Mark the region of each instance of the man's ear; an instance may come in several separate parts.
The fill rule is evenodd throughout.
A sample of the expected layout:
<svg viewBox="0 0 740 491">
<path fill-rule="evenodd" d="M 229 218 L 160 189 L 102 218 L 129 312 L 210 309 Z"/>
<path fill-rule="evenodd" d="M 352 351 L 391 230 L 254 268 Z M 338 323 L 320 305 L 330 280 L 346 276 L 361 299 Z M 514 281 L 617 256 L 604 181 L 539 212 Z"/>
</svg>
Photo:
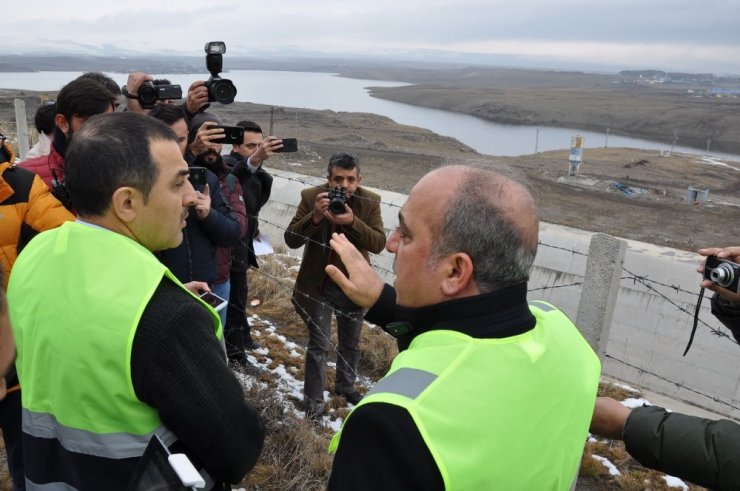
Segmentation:
<svg viewBox="0 0 740 491">
<path fill-rule="evenodd" d="M 111 209 L 118 218 L 125 223 L 131 223 L 137 218 L 139 211 L 143 202 L 143 198 L 138 190 L 131 187 L 121 187 L 114 191 L 111 202 Z"/>
<path fill-rule="evenodd" d="M 65 135 L 68 134 L 70 127 L 70 123 L 67 119 L 63 114 L 56 114 L 54 120 L 56 125 Z"/>
<path fill-rule="evenodd" d="M 455 297 L 467 294 L 471 289 L 478 289 L 473 280 L 473 265 L 472 260 L 469 255 L 463 252 L 459 252 L 442 259 L 445 276 L 441 285 L 442 292 L 449 297 Z"/>
<path fill-rule="evenodd" d="M 360 175 L 358 175 L 357 182 L 358 187 L 360 185 L 362 180 L 362 176 Z"/>
</svg>

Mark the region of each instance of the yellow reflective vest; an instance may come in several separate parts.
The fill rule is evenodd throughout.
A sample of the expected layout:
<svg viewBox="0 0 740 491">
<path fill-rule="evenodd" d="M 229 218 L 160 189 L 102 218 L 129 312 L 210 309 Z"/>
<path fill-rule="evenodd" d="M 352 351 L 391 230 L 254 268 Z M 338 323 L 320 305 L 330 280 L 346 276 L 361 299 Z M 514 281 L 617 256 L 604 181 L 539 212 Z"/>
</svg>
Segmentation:
<svg viewBox="0 0 740 491">
<path fill-rule="evenodd" d="M 403 407 L 409 412 L 437 465 L 447 490 L 568 490 L 577 476 L 592 414 L 600 376 L 600 361 L 574 325 L 561 311 L 544 302 L 530 302 L 530 309 L 536 319 L 536 326 L 525 334 L 499 339 L 478 339 L 450 330 L 428 331 L 416 337 L 408 348 L 396 357 L 388 374 L 380 380 L 358 405 L 355 411 L 367 404 L 384 403 Z M 332 441 L 329 451 L 335 451 L 341 444 L 341 430 Z"/>
</svg>

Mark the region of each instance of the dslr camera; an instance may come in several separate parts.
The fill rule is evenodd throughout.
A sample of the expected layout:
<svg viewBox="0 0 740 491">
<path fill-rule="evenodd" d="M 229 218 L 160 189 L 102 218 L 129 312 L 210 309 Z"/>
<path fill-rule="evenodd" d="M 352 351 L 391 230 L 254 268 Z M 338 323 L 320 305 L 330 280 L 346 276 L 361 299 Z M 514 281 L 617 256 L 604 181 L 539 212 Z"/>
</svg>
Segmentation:
<svg viewBox="0 0 740 491">
<path fill-rule="evenodd" d="M 146 81 L 142 83 L 138 90 L 138 96 L 133 96 L 128 93 L 125 84 L 122 88 L 122 94 L 128 98 L 138 99 L 142 109 L 152 109 L 159 100 L 177 100 L 182 99 L 182 93 L 181 86 L 176 84 L 163 83 L 157 80 L 152 81 Z"/>
<path fill-rule="evenodd" d="M 345 192 L 341 186 L 337 186 L 331 190 L 328 195 L 328 199 L 330 200 L 329 207 L 330 212 L 336 215 L 343 214 L 346 212 L 345 207 L 347 200 Z"/>
<path fill-rule="evenodd" d="M 709 280 L 721 287 L 725 288 L 733 292 L 740 293 L 740 264 L 735 263 L 728 260 L 721 259 L 715 256 L 709 256 L 706 260 L 704 272 L 704 278 Z"/>
<path fill-rule="evenodd" d="M 204 83 L 208 90 L 209 102 L 218 102 L 222 104 L 232 104 L 238 91 L 231 80 L 221 78 L 219 75 L 223 68 L 223 55 L 226 51 L 225 42 L 217 41 L 219 42 L 209 42 L 205 44 L 206 60 L 206 65 L 211 77 Z"/>
</svg>

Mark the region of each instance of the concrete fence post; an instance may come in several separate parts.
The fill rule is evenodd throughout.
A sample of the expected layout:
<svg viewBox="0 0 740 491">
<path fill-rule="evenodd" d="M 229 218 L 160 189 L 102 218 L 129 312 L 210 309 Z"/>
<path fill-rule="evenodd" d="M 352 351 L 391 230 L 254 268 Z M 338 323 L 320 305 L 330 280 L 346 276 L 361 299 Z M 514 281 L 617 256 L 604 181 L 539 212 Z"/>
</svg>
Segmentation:
<svg viewBox="0 0 740 491">
<path fill-rule="evenodd" d="M 29 143 L 25 101 L 21 99 L 14 99 L 14 103 L 16 123 L 16 132 L 20 159 L 24 160 L 29 151 Z"/>
<path fill-rule="evenodd" d="M 618 292 L 626 248 L 626 242 L 606 234 L 597 233 L 593 235 L 590 243 L 585 275 L 576 320 L 576 325 L 602 361 L 611 325 Z"/>
</svg>

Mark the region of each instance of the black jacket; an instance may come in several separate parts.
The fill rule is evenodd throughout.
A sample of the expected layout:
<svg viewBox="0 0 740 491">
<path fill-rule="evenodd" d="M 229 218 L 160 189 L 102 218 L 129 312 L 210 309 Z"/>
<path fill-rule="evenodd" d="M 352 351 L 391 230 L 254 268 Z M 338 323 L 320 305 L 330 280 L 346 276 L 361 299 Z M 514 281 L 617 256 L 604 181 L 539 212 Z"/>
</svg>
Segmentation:
<svg viewBox="0 0 740 491">
<path fill-rule="evenodd" d="M 384 403 L 361 405 L 343 427 L 341 444 L 335 456 L 329 483 L 329 490 L 410 490 L 415 489 L 444 490 L 444 483 L 436 463 L 409 413 L 404 408 Z M 534 328 L 536 322 L 528 307 L 526 296 L 526 283 L 497 292 L 450 301 L 424 308 L 405 308 L 395 305 L 395 289 L 386 285 L 380 298 L 367 314 L 366 319 L 387 329 L 390 322 L 402 321 L 413 329 L 399 338 L 399 347 L 404 350 L 416 335 L 435 329 L 455 330 L 476 338 L 502 338 L 521 334 Z"/>
<path fill-rule="evenodd" d="M 242 187 L 244 202 L 246 206 L 248 222 L 248 234 L 233 247 L 232 256 L 231 272 L 245 272 L 250 266 L 258 267 L 253 245 L 253 240 L 259 233 L 259 223 L 258 219 L 260 210 L 270 198 L 273 178 L 261 165 L 256 172 L 252 172 L 247 166 L 247 159 L 232 151 L 229 155 L 224 158 L 224 162 L 232 169 L 232 174 L 236 176 Z"/>
<path fill-rule="evenodd" d="M 240 225 L 235 214 L 229 205 L 220 188 L 217 176 L 209 170 L 206 175 L 211 199 L 211 210 L 207 217 L 201 220 L 197 218 L 195 211 L 191 210 L 187 218 L 187 224 L 183 231 L 183 242 L 176 248 L 158 252 L 158 258 L 181 282 L 202 281 L 212 284 L 215 282 L 217 273 L 216 247 L 231 247 L 240 239 Z"/>
</svg>

